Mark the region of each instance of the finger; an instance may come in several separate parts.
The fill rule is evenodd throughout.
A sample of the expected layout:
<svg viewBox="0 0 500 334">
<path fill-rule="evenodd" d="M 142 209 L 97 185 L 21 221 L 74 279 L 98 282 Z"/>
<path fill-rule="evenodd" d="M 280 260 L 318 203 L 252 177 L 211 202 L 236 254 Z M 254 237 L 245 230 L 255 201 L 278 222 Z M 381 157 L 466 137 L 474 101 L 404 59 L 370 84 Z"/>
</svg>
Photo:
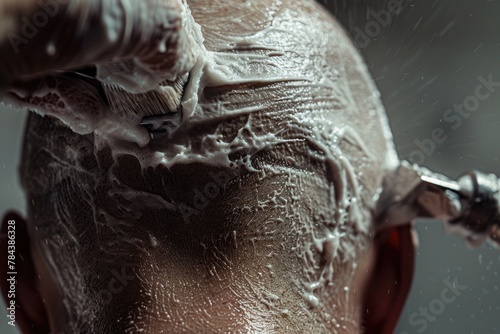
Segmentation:
<svg viewBox="0 0 500 334">
<path fill-rule="evenodd" d="M 37 1 L 33 0 L 0 2 L 0 74 L 2 83 L 34 78 L 58 70 L 77 68 L 89 64 L 105 64 L 126 60 L 134 73 L 153 73 L 163 79 L 172 80 L 190 70 L 195 61 L 197 51 L 196 42 L 188 31 L 190 24 L 194 24 L 184 0 L 150 0 L 138 1 L 116 0 L 88 0 L 84 1 L 54 0 Z M 102 78 L 112 80 L 115 74 L 104 67 Z M 137 81 L 131 83 L 123 82 L 124 88 L 136 87 Z"/>
</svg>

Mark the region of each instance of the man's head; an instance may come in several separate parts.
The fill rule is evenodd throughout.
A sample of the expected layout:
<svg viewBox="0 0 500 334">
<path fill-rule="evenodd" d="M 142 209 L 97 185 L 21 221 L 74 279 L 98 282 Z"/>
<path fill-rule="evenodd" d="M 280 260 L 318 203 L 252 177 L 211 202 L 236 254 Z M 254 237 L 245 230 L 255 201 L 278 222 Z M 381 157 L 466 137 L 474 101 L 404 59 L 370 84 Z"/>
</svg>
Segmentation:
<svg viewBox="0 0 500 334">
<path fill-rule="evenodd" d="M 324 332 L 353 333 L 365 327 L 368 333 L 385 333 L 393 330 L 411 282 L 413 246 L 410 227 L 378 232 L 372 221 L 372 210 L 384 175 L 395 167 L 397 160 L 378 94 L 361 59 L 341 28 L 318 6 L 309 1 L 234 1 L 228 2 L 188 1 L 194 18 L 201 27 L 207 51 L 203 66 L 198 67 L 199 81 L 188 83 L 187 90 L 197 86 L 196 108 L 171 137 L 142 149 L 122 143 L 104 141 L 94 134 L 81 136 L 54 119 L 31 115 L 27 127 L 21 173 L 29 204 L 26 235 L 25 270 L 23 285 L 33 294 L 20 297 L 24 322 L 56 332 L 132 333 L 139 332 Z"/>
</svg>

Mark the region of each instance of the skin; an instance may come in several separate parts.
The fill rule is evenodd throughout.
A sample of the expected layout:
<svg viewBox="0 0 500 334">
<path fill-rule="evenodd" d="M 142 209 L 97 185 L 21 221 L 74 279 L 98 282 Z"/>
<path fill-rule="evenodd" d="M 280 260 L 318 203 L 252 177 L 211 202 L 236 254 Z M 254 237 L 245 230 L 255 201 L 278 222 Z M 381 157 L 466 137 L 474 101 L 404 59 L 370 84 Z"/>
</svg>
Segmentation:
<svg viewBox="0 0 500 334">
<path fill-rule="evenodd" d="M 140 329 L 150 333 L 187 332 L 274 332 L 389 333 L 393 331 L 411 285 L 415 245 L 410 225 L 378 231 L 370 220 L 363 222 L 369 232 L 363 233 L 346 224 L 348 239 L 358 242 L 353 261 L 342 263 L 342 255 L 332 261 L 316 249 L 306 264 L 302 255 L 314 237 L 342 226 L 332 218 L 328 229 L 315 228 L 312 212 L 324 217 L 335 217 L 335 212 L 320 200 L 326 199 L 331 176 L 323 164 L 308 156 L 313 145 L 308 140 L 282 144 L 268 151 L 263 150 L 250 157 L 258 172 L 196 163 L 178 164 L 169 169 L 158 165 L 144 171 L 132 151 L 119 156 L 105 146 L 96 147 L 94 134 L 78 135 L 56 121 L 31 116 L 26 137 L 21 174 L 30 205 L 28 221 L 11 212 L 5 217 L 3 227 L 5 234 L 8 220 L 14 219 L 20 227 L 16 236 L 24 259 L 19 270 L 18 322 L 24 333 L 62 332 L 73 322 L 80 332 L 115 333 L 132 333 Z M 182 127 L 162 150 L 187 140 L 194 142 L 214 133 L 222 140 L 236 136 L 250 117 L 253 131 L 259 135 L 287 130 L 287 139 L 303 138 L 302 129 L 295 131 L 289 127 L 293 119 L 307 116 L 311 109 L 317 123 L 339 124 L 354 131 L 362 141 L 364 148 L 345 140 L 336 144 L 350 162 L 363 189 L 360 195 L 361 211 L 369 218 L 371 201 L 385 173 L 388 157 L 394 153 L 391 141 L 384 132 L 385 117 L 380 102 L 362 98 L 377 92 L 355 54 L 342 30 L 330 17 L 308 1 L 275 3 L 270 1 L 254 1 L 244 12 L 240 1 L 225 2 L 188 1 L 195 21 L 201 25 L 207 49 L 211 52 L 221 51 L 228 45 L 224 35 L 249 36 L 269 28 L 273 21 L 288 11 L 294 12 L 296 23 L 307 22 L 307 33 L 319 60 L 311 62 L 301 45 L 306 35 L 290 33 L 286 36 L 298 52 L 279 65 L 299 68 L 319 82 L 321 72 L 330 74 L 339 69 L 355 84 L 349 87 L 356 98 L 349 108 L 337 108 L 331 100 L 324 109 L 314 98 L 331 96 L 331 91 L 322 92 L 320 85 L 301 83 L 299 94 L 294 93 L 297 86 L 285 81 L 271 85 L 231 85 L 206 88 L 199 103 L 205 107 L 220 97 L 230 105 L 251 105 L 269 100 L 284 101 L 282 97 L 295 96 L 291 101 L 269 104 L 250 116 L 231 117 L 212 124 Z M 186 216 L 171 208 L 166 202 L 194 204 L 193 189 L 203 189 L 211 180 L 210 174 L 222 172 L 232 176 L 225 189 L 186 223 Z M 333 281 L 317 290 L 320 306 L 313 307 L 301 294 L 301 284 L 317 277 L 331 263 L 335 273 Z M 143 191 L 146 197 L 132 200 L 111 195 L 125 188 Z M 151 200 L 151 193 L 169 200 L 154 207 L 145 207 Z M 321 43 L 324 34 L 344 43 L 336 45 Z M 293 207 L 281 206 L 273 203 L 294 198 L 298 199 Z M 288 186 L 294 176 L 302 180 L 300 189 Z M 99 291 L 114 291 L 105 303 Z M 241 12 L 246 14 L 241 20 L 246 25 L 234 25 Z M 299 107 L 303 100 L 311 102 L 303 113 Z M 75 156 L 67 153 L 66 146 L 81 153 Z M 18 78 L 9 80 L 19 86 L 27 85 Z M 114 272 L 121 272 L 126 281 L 118 280 Z M 70 146 L 59 144 L 61 134 Z M 96 218 L 95 212 L 105 213 L 104 218 Z M 368 164 L 360 163 L 367 156 L 371 157 Z M 376 116 L 366 112 L 371 109 L 377 110 Z M 273 6 L 275 10 L 270 12 L 263 9 Z M 119 210 L 127 207 L 133 214 Z M 289 217 L 290 208 L 297 214 Z M 60 302 L 66 298 L 70 305 Z M 7 268 L 0 268 L 3 276 Z"/>
</svg>

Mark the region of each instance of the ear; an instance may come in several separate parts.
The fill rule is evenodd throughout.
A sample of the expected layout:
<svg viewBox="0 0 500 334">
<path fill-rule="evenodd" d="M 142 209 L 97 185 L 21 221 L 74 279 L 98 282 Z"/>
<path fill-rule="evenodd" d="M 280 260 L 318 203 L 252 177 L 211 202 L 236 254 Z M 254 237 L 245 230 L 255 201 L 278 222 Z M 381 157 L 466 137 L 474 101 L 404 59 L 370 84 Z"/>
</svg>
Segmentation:
<svg viewBox="0 0 500 334">
<path fill-rule="evenodd" d="M 19 214 L 12 212 L 8 212 L 4 217 L 2 221 L 0 244 L 0 286 L 7 309 L 9 322 L 13 322 L 24 334 L 38 333 L 42 334 L 50 332 L 49 323 L 44 303 L 40 296 L 36 283 L 38 279 L 31 252 L 31 246 L 28 235 L 26 222 Z"/>
<path fill-rule="evenodd" d="M 408 224 L 403 226 L 394 227 L 380 231 L 375 238 L 375 262 L 365 291 L 363 312 L 364 320 L 365 334 L 382 334 L 393 333 L 397 324 L 410 290 L 413 278 L 415 264 L 416 238 L 412 225 Z"/>
</svg>

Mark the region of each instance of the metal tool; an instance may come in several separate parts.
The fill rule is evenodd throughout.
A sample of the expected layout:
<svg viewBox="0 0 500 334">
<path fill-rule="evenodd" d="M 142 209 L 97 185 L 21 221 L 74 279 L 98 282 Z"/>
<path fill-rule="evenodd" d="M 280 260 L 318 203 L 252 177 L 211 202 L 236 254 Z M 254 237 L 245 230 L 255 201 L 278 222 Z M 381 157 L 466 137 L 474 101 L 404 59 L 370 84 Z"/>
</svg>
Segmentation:
<svg viewBox="0 0 500 334">
<path fill-rule="evenodd" d="M 87 66 L 68 72 L 64 71 L 60 71 L 60 73 L 73 77 L 92 85 L 101 93 L 103 99 L 107 101 L 110 106 L 116 113 L 120 113 L 125 116 L 132 115 L 145 115 L 141 120 L 140 125 L 145 127 L 153 140 L 158 140 L 170 135 L 181 126 L 183 113 L 181 102 L 183 96 L 184 88 L 189 79 L 189 72 L 174 81 L 170 81 L 166 80 L 160 84 L 162 94 L 152 91 L 136 94 L 130 93 L 115 85 L 104 84 L 96 79 L 97 71 L 96 66 Z M 133 68 L 134 64 L 130 62 L 125 62 L 108 65 L 117 73 L 133 73 Z"/>
<path fill-rule="evenodd" d="M 140 104 L 146 104 L 153 100 L 157 102 L 148 106 L 148 111 L 143 113 L 145 116 L 139 124 L 145 127 L 149 131 L 150 135 L 153 140 L 158 140 L 170 135 L 181 126 L 183 118 L 183 111 L 182 100 L 184 96 L 185 88 L 191 75 L 187 73 L 175 81 L 166 81 L 161 84 L 161 95 L 156 94 L 149 92 L 146 100 L 141 100 Z M 135 109 L 142 109 L 137 104 Z M 158 110 L 163 111 L 162 113 L 157 113 Z M 152 110 L 154 114 L 147 114 L 151 112 Z"/>
<path fill-rule="evenodd" d="M 384 189 L 380 195 L 375 213 L 375 218 L 379 228 L 404 224 L 417 219 L 439 219 L 444 221 L 447 232 L 457 235 L 465 239 L 470 245 L 479 246 L 486 240 L 500 248 L 500 181 L 495 175 L 474 171 L 465 174 L 456 181 L 451 180 L 441 175 L 407 162 L 403 162 L 395 171 L 384 180 Z"/>
<path fill-rule="evenodd" d="M 171 134 L 175 130 L 179 127 L 182 119 L 182 112 L 178 111 L 179 112 L 160 115 L 150 116 L 144 117 L 139 125 L 146 127 L 150 134 L 152 139 L 160 139 Z"/>
</svg>

